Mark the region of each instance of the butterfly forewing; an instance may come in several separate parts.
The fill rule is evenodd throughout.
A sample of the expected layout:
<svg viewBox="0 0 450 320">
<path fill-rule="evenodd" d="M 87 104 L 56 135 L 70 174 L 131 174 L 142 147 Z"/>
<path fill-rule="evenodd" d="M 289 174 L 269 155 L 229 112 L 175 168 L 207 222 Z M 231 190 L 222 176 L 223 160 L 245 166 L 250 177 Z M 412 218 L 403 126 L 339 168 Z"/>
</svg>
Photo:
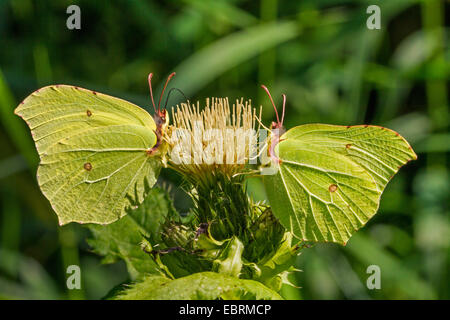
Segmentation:
<svg viewBox="0 0 450 320">
<path fill-rule="evenodd" d="M 148 189 L 155 184 L 161 165 L 159 160 L 146 152 L 156 144 L 155 124 L 152 118 L 146 111 L 126 101 L 88 90 L 69 86 L 53 86 L 44 88 L 26 98 L 16 111 L 29 125 L 41 159 L 38 171 L 38 181 L 42 191 L 49 200 L 58 216 L 61 225 L 72 221 L 83 223 L 110 223 L 125 215 L 127 206 L 136 205 L 142 202 Z"/>
<path fill-rule="evenodd" d="M 265 183 L 270 202 L 275 213 L 285 227 L 298 237 L 306 241 L 327 241 L 345 244 L 353 233 L 366 223 L 377 211 L 381 195 L 387 183 L 403 164 L 417 157 L 408 143 L 396 133 L 384 128 L 372 126 L 357 126 L 353 127 L 314 124 L 296 127 L 285 133 L 275 149 L 281 161 L 277 175 L 265 177 Z"/>
<path fill-rule="evenodd" d="M 153 131 L 156 127 L 152 117 L 143 109 L 133 104 L 121 99 L 78 87 L 62 85 L 43 87 L 29 96 L 14 111 L 25 120 L 30 128 L 39 153 L 40 155 L 51 145 L 63 138 L 97 127 L 126 124 L 132 124 L 146 127 Z"/>
<path fill-rule="evenodd" d="M 373 177 L 381 191 L 382 191 L 393 175 L 406 163 L 411 160 L 417 159 L 416 155 L 406 140 L 396 132 L 386 128 L 378 126 L 363 125 L 355 126 L 344 126 L 317 124 L 310 124 L 297 127 L 289 130 L 282 138 L 302 141 L 302 143 L 317 146 L 324 150 L 332 150 L 349 158 L 363 167 Z"/>
</svg>

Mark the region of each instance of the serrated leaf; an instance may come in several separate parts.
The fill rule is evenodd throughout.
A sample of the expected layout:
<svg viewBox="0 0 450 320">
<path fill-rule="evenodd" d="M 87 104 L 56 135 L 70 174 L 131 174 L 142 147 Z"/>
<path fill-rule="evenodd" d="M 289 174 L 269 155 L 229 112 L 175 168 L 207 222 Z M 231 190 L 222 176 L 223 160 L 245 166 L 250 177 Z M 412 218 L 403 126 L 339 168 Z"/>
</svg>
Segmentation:
<svg viewBox="0 0 450 320">
<path fill-rule="evenodd" d="M 281 161 L 278 172 L 274 175 L 264 177 L 264 181 L 270 203 L 275 215 L 286 229 L 304 241 L 333 242 L 345 244 L 354 232 L 363 226 L 377 211 L 382 193 L 386 185 L 400 167 L 417 156 L 404 138 L 394 131 L 379 126 L 341 126 L 317 124 L 310 124 L 293 128 L 281 136 L 281 141 L 275 148 L 278 157 Z"/>
<path fill-rule="evenodd" d="M 298 246 L 292 246 L 292 235 L 289 233 L 285 233 L 283 240 L 283 242 L 276 252 L 271 256 L 258 264 L 261 270 L 261 278 L 263 279 L 270 278 L 282 272 L 287 270 L 294 265 L 296 259 L 299 254 Z"/>
<path fill-rule="evenodd" d="M 141 243 L 144 236 L 156 242 L 160 239 L 160 231 L 161 225 L 166 216 L 177 214 L 167 195 L 160 188 L 153 188 L 142 204 L 137 209 L 129 211 L 128 215 L 117 221 L 108 225 L 87 225 L 93 234 L 93 239 L 88 239 L 88 243 L 93 247 L 94 251 L 104 257 L 104 263 L 112 263 L 120 259 L 124 260 L 127 266 L 129 273 L 133 279 L 139 278 L 148 273 L 159 273 L 158 264 L 146 253 L 141 248 Z"/>
<path fill-rule="evenodd" d="M 289 273 L 289 271 L 293 270 L 293 266 L 299 254 L 298 246 L 292 246 L 292 234 L 286 232 L 284 235 L 283 241 L 281 245 L 273 255 L 258 263 L 258 267 L 261 272 L 257 280 L 265 284 L 269 287 L 276 291 L 280 291 L 283 280 L 283 275 Z"/>
<path fill-rule="evenodd" d="M 240 279 L 223 274 L 211 272 L 200 272 L 174 280 L 159 276 L 148 276 L 143 281 L 132 285 L 119 294 L 115 299 L 124 300 L 132 300 L 136 299 L 145 300 L 205 300 L 228 299 L 271 300 L 279 300 L 283 298 L 280 295 L 257 281 Z"/>
</svg>

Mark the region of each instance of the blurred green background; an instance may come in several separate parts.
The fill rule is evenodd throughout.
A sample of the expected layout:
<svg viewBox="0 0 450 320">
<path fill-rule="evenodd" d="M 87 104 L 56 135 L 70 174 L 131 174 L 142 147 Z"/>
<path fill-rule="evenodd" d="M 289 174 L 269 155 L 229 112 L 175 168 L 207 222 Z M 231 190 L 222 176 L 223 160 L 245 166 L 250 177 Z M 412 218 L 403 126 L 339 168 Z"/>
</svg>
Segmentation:
<svg viewBox="0 0 450 320">
<path fill-rule="evenodd" d="M 114 286 L 128 279 L 124 264 L 101 265 L 99 256 L 92 254 L 85 240 L 90 234 L 78 224 L 58 227 L 56 216 L 37 186 L 35 175 L 38 159 L 29 131 L 22 120 L 12 113 L 16 105 L 33 91 L 45 85 L 60 83 L 82 86 L 129 100 L 148 109 L 150 105 L 147 82 L 148 72 L 155 72 L 155 83 L 162 82 L 171 71 L 178 72 L 172 84 L 192 99 L 220 96 L 251 98 L 255 106 L 264 105 L 263 119 L 268 125 L 273 117 L 273 111 L 259 85 L 265 83 L 280 104 L 280 93 L 288 94 L 286 127 L 315 122 L 348 125 L 367 123 L 390 127 L 399 132 L 411 143 L 420 158 L 400 170 L 384 193 L 378 214 L 343 247 L 336 245 L 320 245 L 304 250 L 296 265 L 303 271 L 290 279 L 302 288 L 283 288 L 283 296 L 292 299 L 450 299 L 449 144 L 448 82 L 450 71 L 448 39 L 449 2 L 406 0 L 315 0 L 293 1 L 260 0 L 111 1 L 60 1 L 2 0 L 0 7 L 0 298 L 49 299 L 100 299 Z M 82 290 L 66 289 L 66 267 L 73 264 L 81 265 Z M 165 172 L 160 181 L 172 186 L 176 206 L 185 211 L 188 205 L 177 187 L 180 183 L 175 175 Z M 72 3 L 81 7 L 81 30 L 68 30 L 66 9 Z M 372 3 L 381 7 L 381 30 L 368 30 L 366 9 Z M 368 265 L 378 265 L 381 269 L 381 290 L 369 290 L 366 286 Z M 265 199 L 264 191 L 258 182 L 251 180 L 248 187 L 256 199 Z M 169 106 L 178 103 L 183 98 L 174 93 L 169 100 Z"/>
</svg>

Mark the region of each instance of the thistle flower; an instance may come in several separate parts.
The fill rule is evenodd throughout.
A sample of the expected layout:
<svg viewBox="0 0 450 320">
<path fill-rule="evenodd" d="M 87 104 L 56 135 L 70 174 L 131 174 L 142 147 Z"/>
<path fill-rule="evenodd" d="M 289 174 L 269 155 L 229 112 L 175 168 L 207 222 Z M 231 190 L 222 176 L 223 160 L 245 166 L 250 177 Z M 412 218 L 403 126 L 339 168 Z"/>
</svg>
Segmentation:
<svg viewBox="0 0 450 320">
<path fill-rule="evenodd" d="M 237 277 L 256 278 L 263 282 L 280 284 L 278 273 L 286 270 L 285 260 L 293 258 L 290 241 L 286 242 L 285 229 L 274 216 L 269 206 L 254 202 L 247 193 L 245 179 L 250 174 L 261 171 L 253 166 L 264 152 L 268 156 L 267 130 L 260 130 L 261 121 L 250 101 L 238 100 L 230 106 L 228 98 L 208 98 L 202 109 L 199 102 L 192 104 L 188 101 L 172 108 L 171 121 L 164 136 L 167 152 L 166 157 L 167 165 L 180 173 L 187 183 L 185 189 L 194 201 L 188 226 L 169 219 L 162 230 L 163 249 L 159 251 L 162 261 L 171 265 L 176 264 L 193 271 L 213 270 L 230 273 Z M 171 273 L 178 272 L 181 268 L 174 268 Z"/>
<path fill-rule="evenodd" d="M 256 159 L 257 141 L 257 132 L 255 128 L 257 118 L 256 111 L 251 105 L 251 101 L 236 100 L 231 108 L 227 98 L 207 98 L 205 107 L 200 111 L 200 103 L 195 104 L 183 103 L 172 109 L 173 122 L 168 131 L 169 154 L 168 161 L 169 165 L 189 179 L 194 179 L 206 184 L 214 183 L 213 177 L 218 174 L 222 174 L 230 178 L 246 172 L 246 165 L 252 159 Z"/>
</svg>

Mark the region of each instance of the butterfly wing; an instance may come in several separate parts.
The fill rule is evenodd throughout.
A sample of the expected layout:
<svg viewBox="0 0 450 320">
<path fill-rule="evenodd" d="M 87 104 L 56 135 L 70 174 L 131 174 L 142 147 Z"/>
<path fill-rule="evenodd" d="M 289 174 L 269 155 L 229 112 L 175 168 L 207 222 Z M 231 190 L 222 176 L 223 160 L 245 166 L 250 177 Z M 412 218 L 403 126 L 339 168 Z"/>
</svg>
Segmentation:
<svg viewBox="0 0 450 320">
<path fill-rule="evenodd" d="M 409 161 L 418 157 L 403 137 L 391 130 L 376 126 L 341 126 L 317 124 L 311 124 L 296 127 L 288 131 L 281 137 L 281 141 L 276 147 L 276 153 L 281 161 L 278 172 L 271 176 L 265 176 L 264 180 L 270 203 L 276 215 L 285 227 L 302 240 L 330 242 L 345 244 L 353 233 L 365 224 L 377 211 L 382 193 L 386 185 L 399 168 Z"/>
<path fill-rule="evenodd" d="M 136 205 L 142 202 L 147 192 L 155 183 L 161 166 L 160 160 L 147 154 L 147 150 L 156 144 L 155 123 L 152 117 L 144 110 L 135 105 L 123 100 L 89 90 L 71 86 L 59 85 L 42 88 L 29 96 L 14 111 L 25 120 L 29 126 L 41 160 L 37 175 L 39 186 L 57 214 L 61 225 L 71 222 L 107 224 L 113 222 L 126 214 L 127 207 Z"/>
</svg>

